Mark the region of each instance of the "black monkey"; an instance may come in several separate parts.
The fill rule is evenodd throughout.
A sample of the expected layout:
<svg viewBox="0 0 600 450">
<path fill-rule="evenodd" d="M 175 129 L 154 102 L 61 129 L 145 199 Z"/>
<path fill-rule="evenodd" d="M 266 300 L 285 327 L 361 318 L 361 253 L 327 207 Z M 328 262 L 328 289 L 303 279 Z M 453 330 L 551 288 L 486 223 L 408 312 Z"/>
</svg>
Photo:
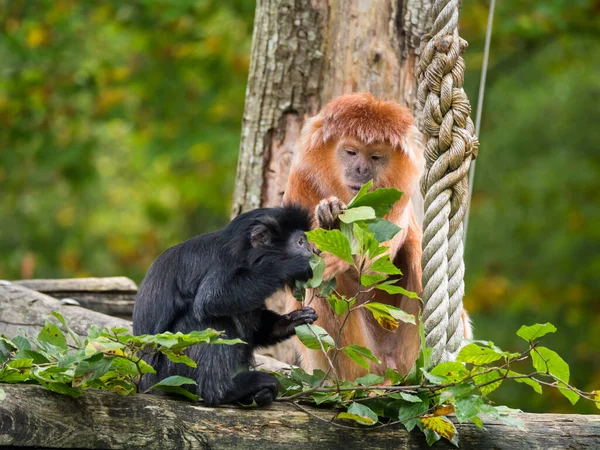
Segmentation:
<svg viewBox="0 0 600 450">
<path fill-rule="evenodd" d="M 311 218 L 308 212 L 297 206 L 288 206 L 280 208 L 263 208 L 241 214 L 222 230 L 201 235 L 170 248 L 160 255 L 150 268 L 137 294 L 133 315 L 133 334 L 156 334 L 167 331 L 183 333 L 211 328 L 225 332 L 228 339 L 238 337 L 248 344 L 226 345 L 215 344 L 192 346 L 187 355 L 197 363 L 197 369 L 171 362 L 162 354 L 148 356 L 146 361 L 155 368 L 157 375 L 145 374 L 140 386 L 143 391 L 168 376 L 179 375 L 194 379 L 198 384 L 188 389 L 201 396 L 207 405 L 237 402 L 246 404 L 254 401 L 260 406 L 269 404 L 276 398 L 277 382 L 272 374 L 248 370 L 253 361 L 253 351 L 256 347 L 273 345 L 294 335 L 296 326 L 314 322 L 317 318 L 315 311 L 309 306 L 282 316 L 265 308 L 265 300 L 279 290 L 291 285 L 296 280 L 307 280 L 313 275 L 309 263 L 312 252 L 304 232 L 311 229 Z"/>
</svg>

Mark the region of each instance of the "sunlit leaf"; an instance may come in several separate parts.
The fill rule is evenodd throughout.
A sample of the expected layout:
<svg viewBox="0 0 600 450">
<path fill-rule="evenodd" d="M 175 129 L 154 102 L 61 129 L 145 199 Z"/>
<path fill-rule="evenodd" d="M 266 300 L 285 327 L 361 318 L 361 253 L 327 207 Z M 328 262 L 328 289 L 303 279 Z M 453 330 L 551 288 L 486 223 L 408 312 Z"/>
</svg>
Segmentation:
<svg viewBox="0 0 600 450">
<path fill-rule="evenodd" d="M 461 349 L 456 359 L 460 362 L 472 363 L 476 365 L 481 365 L 496 361 L 502 358 L 504 354 L 496 352 L 494 349 L 487 347 L 483 347 L 477 344 L 473 343 L 467 345 Z"/>
<path fill-rule="evenodd" d="M 376 286 L 377 289 L 382 290 L 388 293 L 393 295 L 397 294 L 406 296 L 406 297 L 415 299 L 419 299 L 418 295 L 415 292 L 409 291 L 401 287 L 394 284 L 398 280 L 393 280 L 386 282 L 382 283 Z"/>
<path fill-rule="evenodd" d="M 370 268 L 371 272 L 387 274 L 400 274 L 402 273 L 393 263 L 390 259 L 390 254 L 385 254 L 387 255 L 382 256 L 374 261 L 373 262 Z"/>
<path fill-rule="evenodd" d="M 554 333 L 557 329 L 553 324 L 549 323 L 543 324 L 535 324 L 531 326 L 527 326 L 523 325 L 517 332 L 518 336 L 529 342 L 540 338 L 544 336 L 549 333 Z"/>
<path fill-rule="evenodd" d="M 360 207 L 355 207 L 344 211 L 339 215 L 339 219 L 343 222 L 348 224 L 353 222 L 370 220 L 375 219 L 376 216 L 373 208 L 366 206 L 362 206 Z"/>
<path fill-rule="evenodd" d="M 375 210 L 377 217 L 384 217 L 392 208 L 394 204 L 401 198 L 402 194 L 400 191 L 394 188 L 380 188 L 360 196 L 359 195 L 347 206 L 354 208 L 362 206 L 369 206 Z"/>
<path fill-rule="evenodd" d="M 350 244 L 347 238 L 338 230 L 326 230 L 319 228 L 314 230 L 313 230 L 306 233 L 309 241 L 315 244 L 321 251 L 330 253 L 353 265 L 352 254 Z"/>
<path fill-rule="evenodd" d="M 536 370 L 540 372 L 546 372 L 565 383 L 569 383 L 570 373 L 568 364 L 555 352 L 543 346 L 538 346 L 530 351 L 532 362 Z"/>
</svg>

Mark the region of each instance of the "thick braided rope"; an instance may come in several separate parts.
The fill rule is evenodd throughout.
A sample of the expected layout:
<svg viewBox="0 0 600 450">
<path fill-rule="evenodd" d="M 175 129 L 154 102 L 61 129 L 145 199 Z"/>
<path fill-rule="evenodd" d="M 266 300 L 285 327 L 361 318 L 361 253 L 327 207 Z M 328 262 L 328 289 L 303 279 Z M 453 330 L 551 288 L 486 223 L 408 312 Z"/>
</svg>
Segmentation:
<svg viewBox="0 0 600 450">
<path fill-rule="evenodd" d="M 436 0 L 431 13 L 435 18 L 431 33 L 425 36 L 421 48 L 420 61 L 415 72 L 419 83 L 418 98 L 423 108 L 423 128 L 428 137 L 425 148 L 426 170 L 421 180 L 421 190 L 425 198 L 424 234 L 423 239 L 423 317 L 427 345 L 432 349 L 431 364 L 454 359 L 459 351 L 464 330 L 461 318 L 464 288 L 463 235 L 463 222 L 468 200 L 468 184 L 467 175 L 471 160 L 476 157 L 478 143 L 470 116 L 470 105 L 463 87 L 465 65 L 461 55 L 468 44 L 458 34 L 459 0 Z"/>
</svg>

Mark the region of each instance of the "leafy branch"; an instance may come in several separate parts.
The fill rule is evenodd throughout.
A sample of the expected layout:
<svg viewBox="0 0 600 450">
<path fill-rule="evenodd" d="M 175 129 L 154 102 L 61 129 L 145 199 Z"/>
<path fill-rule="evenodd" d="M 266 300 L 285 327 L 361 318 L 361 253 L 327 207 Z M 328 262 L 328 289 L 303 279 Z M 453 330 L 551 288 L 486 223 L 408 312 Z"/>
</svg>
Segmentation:
<svg viewBox="0 0 600 450">
<path fill-rule="evenodd" d="M 310 414 L 310 410 L 302 407 L 300 403 L 325 404 L 342 410 L 330 422 L 336 426 L 348 427 L 342 421 L 350 421 L 360 425 L 379 427 L 402 423 L 409 432 L 417 426 L 425 435 L 430 445 L 443 437 L 457 446 L 458 440 L 455 426 L 447 417 L 454 413 L 459 423 L 471 422 L 482 428 L 482 417 L 486 415 L 514 426 L 524 426 L 517 416 L 518 410 L 492 404 L 486 397 L 508 380 L 527 385 L 540 395 L 544 386 L 556 388 L 574 405 L 581 397 L 594 402 L 600 409 L 600 395 L 596 392 L 586 392 L 569 385 L 569 368 L 566 362 L 552 350 L 539 345 L 539 339 L 557 329 L 549 323 L 521 327 L 516 334 L 529 344 L 520 354 L 504 351 L 488 341 L 466 341 L 455 362 L 443 362 L 431 368 L 422 323 L 416 325 L 416 318 L 397 307 L 374 301 L 376 290 L 413 298 L 418 296 L 397 285 L 402 274 L 390 258 L 387 245 L 400 229 L 394 224 L 383 219 L 401 195 L 396 189 L 380 189 L 370 192 L 372 184 L 365 185 L 340 216 L 339 229 L 329 230 L 317 229 L 310 232 L 308 237 L 321 251 L 329 253 L 351 264 L 351 277 L 357 280 L 356 293 L 351 297 L 341 295 L 332 282 L 322 283 L 322 276 L 325 265 L 317 260 L 313 261 L 314 277 L 305 284 L 298 283 L 296 297 L 303 301 L 302 288 L 310 288 L 310 295 L 319 297 L 327 302 L 339 321 L 333 337 L 318 325 L 306 325 L 297 328 L 298 338 L 306 347 L 323 353 L 329 366 L 326 372 L 316 369 L 312 375 L 297 367 L 288 374 L 277 374 L 282 387 L 279 401 L 288 402 Z M 340 346 L 342 332 L 350 315 L 361 309 L 368 311 L 383 329 L 394 332 L 403 321 L 419 327 L 421 347 L 418 359 L 409 374 L 401 374 L 389 368 L 382 372 L 381 362 L 372 350 L 358 345 Z M 373 372 L 353 380 L 339 380 L 335 363 L 342 352 L 364 369 Z M 526 361 L 532 362 L 533 370 L 525 375 L 511 368 Z"/>
</svg>

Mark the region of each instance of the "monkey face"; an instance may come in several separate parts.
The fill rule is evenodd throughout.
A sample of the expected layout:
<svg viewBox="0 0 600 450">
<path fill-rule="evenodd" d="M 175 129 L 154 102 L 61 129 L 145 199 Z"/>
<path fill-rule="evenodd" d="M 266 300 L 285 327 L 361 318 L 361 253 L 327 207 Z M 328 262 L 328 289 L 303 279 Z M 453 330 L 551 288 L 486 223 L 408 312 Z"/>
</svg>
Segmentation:
<svg viewBox="0 0 600 450">
<path fill-rule="evenodd" d="M 393 150 L 384 144 L 379 144 L 367 145 L 355 139 L 349 138 L 343 138 L 338 143 L 336 147 L 336 155 L 342 172 L 341 175 L 344 186 L 354 195 L 360 190 L 361 186 L 368 182 L 369 180 L 373 180 L 374 187 L 377 187 L 380 176 L 388 166 L 389 160 L 389 156 Z"/>
</svg>

